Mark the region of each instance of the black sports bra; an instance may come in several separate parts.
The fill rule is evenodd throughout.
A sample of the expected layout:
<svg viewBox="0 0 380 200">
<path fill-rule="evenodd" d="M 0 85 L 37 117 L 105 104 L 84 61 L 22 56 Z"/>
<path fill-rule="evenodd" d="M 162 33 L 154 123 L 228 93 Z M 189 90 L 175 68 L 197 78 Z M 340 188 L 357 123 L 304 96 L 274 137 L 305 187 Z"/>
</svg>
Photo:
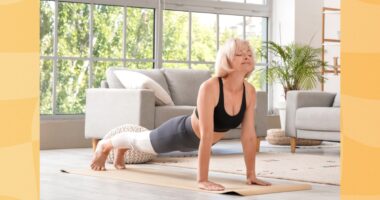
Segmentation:
<svg viewBox="0 0 380 200">
<path fill-rule="evenodd" d="M 240 125 L 243 119 L 246 108 L 245 87 L 243 82 L 243 97 L 241 107 L 239 113 L 233 116 L 231 116 L 225 111 L 224 104 L 223 83 L 222 79 L 223 78 L 219 77 L 219 86 L 220 88 L 219 99 L 218 103 L 214 109 L 214 131 L 217 132 L 225 132 Z M 195 112 L 198 119 L 199 119 L 197 108 L 196 108 Z"/>
</svg>

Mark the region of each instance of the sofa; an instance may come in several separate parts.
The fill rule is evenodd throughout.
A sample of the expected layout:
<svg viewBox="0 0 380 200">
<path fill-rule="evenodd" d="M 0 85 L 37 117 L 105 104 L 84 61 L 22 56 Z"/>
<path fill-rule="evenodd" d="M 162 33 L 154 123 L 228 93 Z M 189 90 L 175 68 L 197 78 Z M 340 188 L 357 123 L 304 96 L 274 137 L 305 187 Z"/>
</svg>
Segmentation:
<svg viewBox="0 0 380 200">
<path fill-rule="evenodd" d="M 103 80 L 100 88 L 91 88 L 86 90 L 85 127 L 85 138 L 91 138 L 94 149 L 98 141 L 104 137 L 107 132 L 116 127 L 125 124 L 133 124 L 140 125 L 150 130 L 156 128 L 168 120 L 176 116 L 183 115 L 190 115 L 193 111 L 196 105 L 198 91 L 201 84 L 211 77 L 211 72 L 203 70 L 165 69 L 139 70 L 129 70 L 143 74 L 154 80 L 169 94 L 175 105 L 168 105 L 160 106 L 156 105 L 153 91 L 146 89 L 126 89 L 115 75 L 115 71 L 128 69 L 124 68 L 112 67 L 106 70 L 106 80 Z M 255 114 L 255 128 L 258 139 L 257 151 L 259 146 L 259 141 L 266 136 L 266 130 L 267 96 L 265 91 L 258 91 L 257 96 Z M 224 139 L 229 139 L 240 138 L 240 126 L 226 133 Z"/>
<path fill-rule="evenodd" d="M 297 138 L 321 140 L 326 141 L 333 141 L 340 142 L 340 93 L 334 93 L 315 91 L 288 91 L 287 94 L 286 117 L 285 128 L 285 135 L 291 138 L 291 152 L 295 154 L 296 142 Z"/>
</svg>

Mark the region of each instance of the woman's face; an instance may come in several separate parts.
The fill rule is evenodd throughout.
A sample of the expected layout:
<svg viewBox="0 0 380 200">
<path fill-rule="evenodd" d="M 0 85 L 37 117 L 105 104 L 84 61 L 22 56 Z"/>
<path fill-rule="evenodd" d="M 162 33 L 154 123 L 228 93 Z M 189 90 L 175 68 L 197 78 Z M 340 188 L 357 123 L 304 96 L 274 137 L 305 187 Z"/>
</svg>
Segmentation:
<svg viewBox="0 0 380 200">
<path fill-rule="evenodd" d="M 241 71 L 246 73 L 250 72 L 254 69 L 253 56 L 251 51 L 246 43 L 238 43 L 236 47 L 237 47 L 234 55 L 232 59 L 232 68 L 237 71 Z"/>
</svg>

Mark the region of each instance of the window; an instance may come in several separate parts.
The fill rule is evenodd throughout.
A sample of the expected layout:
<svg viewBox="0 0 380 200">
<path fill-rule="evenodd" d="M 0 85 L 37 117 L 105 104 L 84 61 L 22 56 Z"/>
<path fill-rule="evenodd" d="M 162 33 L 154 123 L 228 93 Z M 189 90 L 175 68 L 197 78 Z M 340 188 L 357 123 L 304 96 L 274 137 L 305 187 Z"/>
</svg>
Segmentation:
<svg viewBox="0 0 380 200">
<path fill-rule="evenodd" d="M 268 40 L 267 31 L 268 18 L 264 17 L 251 17 L 235 15 L 224 15 L 205 13 L 164 10 L 163 43 L 163 68 L 191 69 L 214 70 L 214 63 L 217 51 L 217 46 L 224 44 L 226 40 L 233 37 L 244 38 L 248 40 L 256 52 L 256 69 L 261 69 L 267 67 L 267 59 L 260 56 L 259 51 L 265 51 L 264 42 Z M 256 70 L 247 80 L 254 85 L 257 90 L 265 90 L 266 84 L 259 70 Z"/>
<path fill-rule="evenodd" d="M 259 49 L 266 51 L 263 42 L 268 40 L 267 32 L 269 9 L 265 0 L 212 0 L 198 1 L 196 6 L 192 1 L 181 1 L 184 5 L 178 6 L 173 0 L 160 7 L 157 0 L 136 1 L 123 1 L 91 3 L 83 0 L 57 1 L 43 0 L 41 4 L 40 17 L 41 25 L 40 32 L 41 52 L 40 67 L 41 73 L 40 86 L 41 90 L 40 113 L 44 115 L 72 115 L 83 114 L 85 109 L 85 92 L 87 88 L 96 88 L 101 86 L 101 81 L 105 79 L 106 69 L 112 66 L 134 69 L 172 68 L 214 70 L 214 64 L 217 50 L 229 37 L 239 37 L 249 40 L 255 50 Z M 248 80 L 255 85 L 257 90 L 265 90 L 266 85 L 259 73 L 253 73 Z M 267 58 L 260 58 L 257 53 L 256 57 L 257 63 L 255 68 L 262 68 L 267 66 Z M 252 10 L 256 11 L 256 16 L 252 16 Z"/>
<path fill-rule="evenodd" d="M 105 78 L 105 70 L 111 66 L 120 67 L 152 69 L 154 60 L 154 9 L 107 5 L 99 5 L 83 3 L 52 1 L 41 1 L 41 12 L 40 16 L 41 24 L 40 38 L 41 60 L 40 64 L 41 74 L 41 81 L 40 85 L 41 91 L 40 114 L 83 114 L 85 109 L 85 89 L 93 87 L 98 87 Z"/>
</svg>

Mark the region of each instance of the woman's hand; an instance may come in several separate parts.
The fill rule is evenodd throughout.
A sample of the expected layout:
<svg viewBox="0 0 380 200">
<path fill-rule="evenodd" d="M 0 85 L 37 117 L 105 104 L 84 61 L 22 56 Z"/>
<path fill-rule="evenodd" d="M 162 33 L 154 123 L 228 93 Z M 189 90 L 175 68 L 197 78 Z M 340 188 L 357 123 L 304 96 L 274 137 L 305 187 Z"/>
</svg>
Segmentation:
<svg viewBox="0 0 380 200">
<path fill-rule="evenodd" d="M 251 177 L 247 178 L 247 184 L 249 185 L 253 185 L 253 184 L 257 185 L 268 186 L 273 185 L 270 183 L 259 179 L 254 176 L 249 176 Z"/>
<path fill-rule="evenodd" d="M 203 182 L 198 182 L 198 186 L 200 189 L 212 191 L 221 191 L 225 189 L 224 186 L 223 186 L 219 184 L 208 181 L 201 181 Z"/>
</svg>

